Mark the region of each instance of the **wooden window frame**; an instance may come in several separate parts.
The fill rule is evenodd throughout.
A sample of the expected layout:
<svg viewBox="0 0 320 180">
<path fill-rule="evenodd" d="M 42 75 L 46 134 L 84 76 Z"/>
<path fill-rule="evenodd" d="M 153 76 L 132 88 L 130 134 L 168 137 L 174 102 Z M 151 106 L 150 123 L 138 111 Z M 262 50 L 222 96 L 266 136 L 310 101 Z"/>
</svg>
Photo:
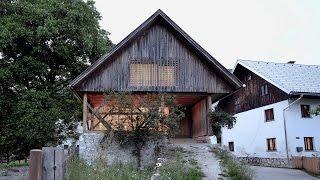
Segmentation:
<svg viewBox="0 0 320 180">
<path fill-rule="evenodd" d="M 274 114 L 274 110 L 275 109 L 272 108 L 264 110 L 265 118 L 265 122 L 268 122 L 275 121 Z M 269 116 L 272 116 L 272 119 L 268 119 L 268 113 L 267 115 L 268 111 L 271 111 L 272 113 L 273 114 Z"/>
<path fill-rule="evenodd" d="M 265 83 L 265 85 L 264 83 L 261 87 L 260 85 L 260 94 L 261 96 L 265 96 L 269 94 L 268 86 L 269 85 Z"/>
<path fill-rule="evenodd" d="M 301 104 L 300 107 L 301 113 L 301 117 L 304 118 L 311 118 L 310 109 L 310 105 L 305 104 Z M 304 109 L 304 107 L 308 107 L 307 110 L 308 108 L 307 112 L 308 110 L 307 114 L 305 114 Z"/>
<path fill-rule="evenodd" d="M 305 151 L 314 151 L 315 150 L 314 147 L 314 137 L 304 137 L 304 147 Z M 307 142 L 307 141 L 311 141 L 312 142 Z"/>
<path fill-rule="evenodd" d="M 231 141 L 227 143 L 229 144 L 228 145 L 229 151 L 234 152 L 234 143 L 235 142 Z"/>
<path fill-rule="evenodd" d="M 268 138 L 266 139 L 267 147 L 267 151 L 272 152 L 277 151 L 277 149 L 276 138 Z M 268 143 L 271 142 L 272 144 L 272 146 Z"/>
</svg>

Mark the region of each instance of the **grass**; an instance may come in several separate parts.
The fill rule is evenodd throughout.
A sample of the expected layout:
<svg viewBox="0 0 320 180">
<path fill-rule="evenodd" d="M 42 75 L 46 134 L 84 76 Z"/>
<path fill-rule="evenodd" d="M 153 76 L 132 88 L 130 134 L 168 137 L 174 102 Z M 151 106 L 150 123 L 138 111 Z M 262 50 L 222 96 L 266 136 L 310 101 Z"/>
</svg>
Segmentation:
<svg viewBox="0 0 320 180">
<path fill-rule="evenodd" d="M 158 171 L 152 167 L 142 170 L 138 170 L 135 166 L 130 164 L 126 165 L 120 164 L 109 166 L 103 165 L 102 163 L 98 163 L 95 167 L 86 165 L 83 161 L 76 158 L 76 159 L 71 160 L 67 167 L 66 180 L 99 180 L 97 179 L 106 180 L 150 180 L 151 176 Z M 194 165 L 189 166 L 185 166 L 182 156 L 182 152 L 178 150 L 174 150 L 174 152 L 169 153 L 167 156 L 168 161 L 159 168 L 159 172 L 160 176 L 157 177 L 157 180 L 201 180 L 203 176 L 202 172 L 200 170 L 196 165 L 198 163 L 194 163 Z"/>
<path fill-rule="evenodd" d="M 221 166 L 224 167 L 223 174 L 220 174 L 223 176 L 229 179 L 236 180 L 252 180 L 253 178 L 253 173 L 251 169 L 247 166 L 246 165 L 236 161 L 227 151 L 216 148 L 212 148 L 214 149 L 212 151 L 219 157 Z"/>
<path fill-rule="evenodd" d="M 170 153 L 166 155 L 169 157 L 170 161 L 164 164 L 159 170 L 161 175 L 159 179 L 163 179 L 184 180 L 201 180 L 203 176 L 203 174 L 197 164 L 196 160 L 192 159 L 188 161 L 191 162 L 189 166 L 185 166 L 186 162 L 184 161 L 182 157 L 183 153 L 187 153 L 184 150 L 177 148 Z"/>
<path fill-rule="evenodd" d="M 23 167 L 28 166 L 28 162 L 22 161 L 21 162 L 17 161 L 13 161 L 7 164 L 8 163 L 0 163 L 0 169 L 7 169 L 17 167 Z"/>
<path fill-rule="evenodd" d="M 112 166 L 108 166 L 100 164 L 95 166 L 96 167 L 86 165 L 84 162 L 76 158 L 72 160 L 71 161 L 67 167 L 66 179 L 69 180 L 96 180 L 100 179 L 105 180 L 103 179 L 110 180 L 131 180 L 150 179 L 151 176 L 153 172 L 153 170 L 149 168 L 149 169 L 139 171 L 133 165 L 129 164 L 128 165 L 118 164 Z"/>
</svg>

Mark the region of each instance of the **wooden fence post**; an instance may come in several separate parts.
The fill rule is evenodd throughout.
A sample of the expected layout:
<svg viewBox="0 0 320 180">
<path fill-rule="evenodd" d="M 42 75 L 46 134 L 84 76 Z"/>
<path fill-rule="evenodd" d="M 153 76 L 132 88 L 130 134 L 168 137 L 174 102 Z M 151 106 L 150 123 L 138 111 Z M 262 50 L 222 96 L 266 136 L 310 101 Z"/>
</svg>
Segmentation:
<svg viewBox="0 0 320 180">
<path fill-rule="evenodd" d="M 29 180 L 41 180 L 42 176 L 42 151 L 39 149 L 34 149 L 30 151 L 30 161 L 29 176 Z"/>
</svg>

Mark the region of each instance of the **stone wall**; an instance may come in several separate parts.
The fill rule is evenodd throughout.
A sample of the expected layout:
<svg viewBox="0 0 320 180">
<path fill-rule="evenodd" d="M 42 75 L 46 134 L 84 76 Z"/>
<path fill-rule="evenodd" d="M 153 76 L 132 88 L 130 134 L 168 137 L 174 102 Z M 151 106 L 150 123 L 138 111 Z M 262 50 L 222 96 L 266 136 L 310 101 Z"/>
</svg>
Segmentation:
<svg viewBox="0 0 320 180">
<path fill-rule="evenodd" d="M 239 160 L 240 161 L 247 164 L 257 166 L 275 167 L 280 167 L 291 168 L 291 160 L 288 162 L 286 158 L 268 158 L 250 157 L 237 157 Z"/>
<path fill-rule="evenodd" d="M 92 165 L 98 162 L 106 163 L 107 165 L 111 165 L 117 163 L 125 163 L 123 164 L 132 163 L 137 164 L 137 159 L 132 153 L 135 147 L 131 146 L 122 146 L 117 142 L 113 140 L 108 140 L 107 142 L 103 141 L 104 133 L 100 132 L 89 132 L 87 133 L 83 133 L 80 138 L 79 143 L 79 157 L 85 161 L 88 165 Z M 141 152 L 142 155 L 141 160 L 141 166 L 144 167 L 150 166 L 155 164 L 156 160 L 156 144 L 150 142 L 145 145 Z"/>
</svg>

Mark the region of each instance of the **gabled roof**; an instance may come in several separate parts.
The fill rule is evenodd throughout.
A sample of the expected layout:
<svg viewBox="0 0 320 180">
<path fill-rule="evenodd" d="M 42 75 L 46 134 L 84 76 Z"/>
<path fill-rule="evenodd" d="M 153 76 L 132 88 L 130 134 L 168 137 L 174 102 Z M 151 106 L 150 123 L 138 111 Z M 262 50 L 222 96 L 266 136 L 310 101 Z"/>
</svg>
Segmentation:
<svg viewBox="0 0 320 180">
<path fill-rule="evenodd" d="M 186 33 L 174 22 L 163 12 L 160 9 L 157 11 L 124 39 L 113 48 L 109 53 L 105 54 L 73 80 L 69 84 L 70 87 L 74 87 L 87 77 L 98 68 L 105 62 L 113 55 L 120 50 L 125 47 L 125 45 L 129 43 L 141 34 L 144 30 L 148 28 L 156 22 L 159 22 L 165 25 L 169 28 L 181 39 L 200 56 L 200 57 L 215 69 L 221 76 L 223 78 L 235 89 L 242 87 L 242 82 L 240 81 L 214 58 L 197 43 Z"/>
<path fill-rule="evenodd" d="M 235 71 L 239 64 L 256 74 L 270 83 L 274 85 L 288 94 L 316 94 L 320 93 L 320 65 L 307 65 L 287 63 L 279 63 L 258 61 L 244 60 L 238 60 L 235 66 L 234 71 Z"/>
</svg>

